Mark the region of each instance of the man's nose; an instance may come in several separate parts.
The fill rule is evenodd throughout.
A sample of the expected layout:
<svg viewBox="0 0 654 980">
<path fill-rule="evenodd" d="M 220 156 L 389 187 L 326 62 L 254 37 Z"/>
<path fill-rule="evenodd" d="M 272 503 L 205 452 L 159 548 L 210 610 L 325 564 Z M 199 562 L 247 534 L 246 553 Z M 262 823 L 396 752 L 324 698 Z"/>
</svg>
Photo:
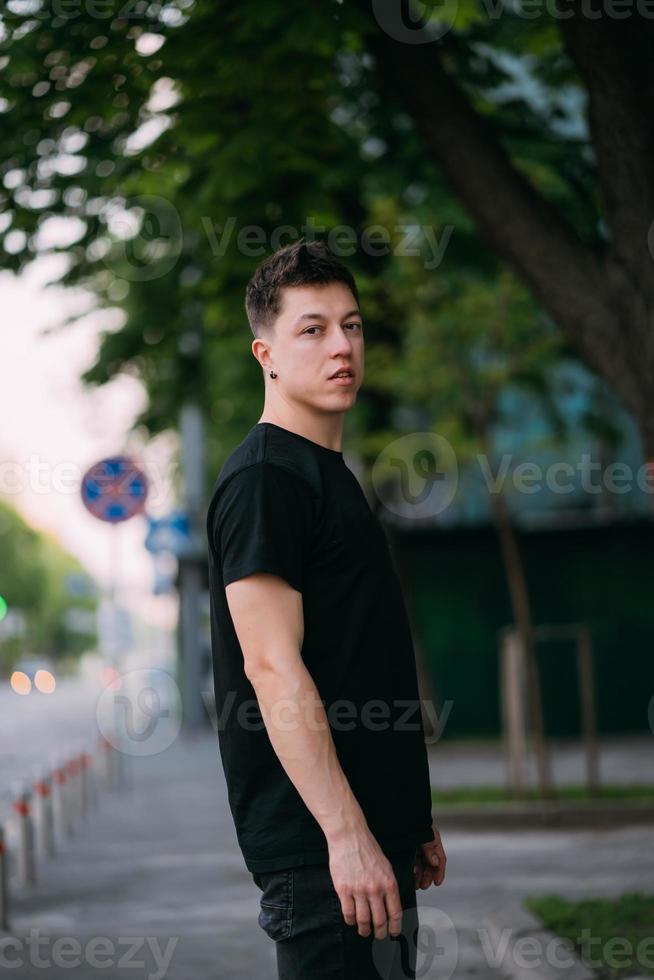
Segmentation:
<svg viewBox="0 0 654 980">
<path fill-rule="evenodd" d="M 333 341 L 331 347 L 331 352 L 332 356 L 349 356 L 352 352 L 354 348 L 350 338 L 344 328 L 338 327 Z"/>
</svg>

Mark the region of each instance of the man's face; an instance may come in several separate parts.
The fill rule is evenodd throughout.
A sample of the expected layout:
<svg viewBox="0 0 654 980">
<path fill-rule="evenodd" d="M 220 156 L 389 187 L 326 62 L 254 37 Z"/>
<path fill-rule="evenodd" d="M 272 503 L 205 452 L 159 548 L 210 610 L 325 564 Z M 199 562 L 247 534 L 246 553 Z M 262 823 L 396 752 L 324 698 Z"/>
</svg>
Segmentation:
<svg viewBox="0 0 654 980">
<path fill-rule="evenodd" d="M 278 379 L 274 382 L 289 399 L 328 412 L 344 412 L 353 406 L 363 378 L 364 358 L 363 322 L 355 298 L 345 284 L 336 282 L 317 286 L 286 287 L 282 291 L 281 311 L 273 327 L 272 352 Z M 331 380 L 334 373 L 344 368 L 353 373 L 349 380 Z"/>
</svg>

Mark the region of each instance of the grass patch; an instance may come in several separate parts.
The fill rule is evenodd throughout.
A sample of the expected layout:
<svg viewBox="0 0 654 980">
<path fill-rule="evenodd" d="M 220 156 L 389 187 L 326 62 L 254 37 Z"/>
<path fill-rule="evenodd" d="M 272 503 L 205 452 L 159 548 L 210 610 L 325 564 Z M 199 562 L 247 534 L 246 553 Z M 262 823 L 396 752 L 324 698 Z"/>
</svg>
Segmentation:
<svg viewBox="0 0 654 980">
<path fill-rule="evenodd" d="M 525 906 L 542 919 L 547 928 L 573 944 L 576 953 L 604 980 L 611 980 L 631 976 L 654 976 L 654 896 L 636 891 L 613 899 L 564 900 L 558 896 L 531 897 L 525 901 Z"/>
<path fill-rule="evenodd" d="M 602 786 L 595 795 L 590 796 L 585 785 L 567 785 L 558 787 L 556 792 L 559 799 L 575 801 L 604 800 L 620 801 L 634 799 L 651 801 L 654 805 L 654 785 L 610 785 Z M 449 789 L 432 789 L 432 799 L 435 804 L 462 804 L 507 803 L 515 800 L 503 786 L 473 786 Z M 533 788 L 528 790 L 523 799 L 537 801 L 540 797 L 537 790 Z"/>
</svg>

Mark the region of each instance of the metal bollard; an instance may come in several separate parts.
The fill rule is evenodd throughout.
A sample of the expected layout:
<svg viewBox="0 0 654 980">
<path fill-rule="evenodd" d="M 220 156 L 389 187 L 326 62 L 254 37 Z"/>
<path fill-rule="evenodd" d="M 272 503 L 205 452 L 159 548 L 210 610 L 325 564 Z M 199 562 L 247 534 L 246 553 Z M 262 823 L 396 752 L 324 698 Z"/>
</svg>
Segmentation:
<svg viewBox="0 0 654 980">
<path fill-rule="evenodd" d="M 112 788 L 114 783 L 114 766 L 113 749 L 111 743 L 104 736 L 100 736 L 98 740 L 98 745 L 100 753 L 100 766 L 106 788 Z"/>
<path fill-rule="evenodd" d="M 34 835 L 31 811 L 31 794 L 24 787 L 20 787 L 16 790 L 13 805 L 13 809 L 16 816 L 18 846 L 17 851 L 17 875 L 19 884 L 26 886 L 36 883 L 36 873 L 34 857 Z"/>
<path fill-rule="evenodd" d="M 69 804 L 69 818 L 74 827 L 81 815 L 79 760 L 75 755 L 67 759 L 65 766 L 67 777 L 67 781 L 66 785 Z"/>
<path fill-rule="evenodd" d="M 69 762 L 73 778 L 72 782 L 74 789 L 75 811 L 77 819 L 80 820 L 83 818 L 83 797 L 82 774 L 81 764 L 79 755 L 74 755 Z"/>
<path fill-rule="evenodd" d="M 82 751 L 78 758 L 79 769 L 80 791 L 81 817 L 85 819 L 87 815 L 90 804 L 91 791 L 90 786 L 90 773 L 89 760 L 90 758 L 86 752 Z"/>
<path fill-rule="evenodd" d="M 86 772 L 86 783 L 88 803 L 90 808 L 95 808 L 98 804 L 99 789 L 98 784 L 98 772 L 97 761 L 93 754 L 86 752 L 84 753 Z"/>
<path fill-rule="evenodd" d="M 67 803 L 68 817 L 72 833 L 74 829 L 77 817 L 77 810 L 76 787 L 74 776 L 74 768 L 71 764 L 70 758 L 66 758 L 63 762 L 62 767 L 64 769 L 66 777 L 65 788 L 65 792 Z"/>
<path fill-rule="evenodd" d="M 65 766 L 55 763 L 52 773 L 53 807 L 54 826 L 57 837 L 61 840 L 71 837 L 73 832 L 70 818 L 67 789 L 67 775 Z"/>
<path fill-rule="evenodd" d="M 51 779 L 39 770 L 34 786 L 34 819 L 37 855 L 42 858 L 49 858 L 55 854 L 54 841 L 53 810 L 52 802 Z"/>
<path fill-rule="evenodd" d="M 126 762 L 126 756 L 122 750 L 123 740 L 114 733 L 111 740 L 114 771 L 114 786 L 120 791 L 127 789 L 128 785 Z"/>
<path fill-rule="evenodd" d="M 5 931 L 9 931 L 8 912 L 8 882 L 7 884 L 8 873 L 7 869 L 8 857 L 5 841 L 4 827 L 0 824 L 0 930 Z"/>
</svg>

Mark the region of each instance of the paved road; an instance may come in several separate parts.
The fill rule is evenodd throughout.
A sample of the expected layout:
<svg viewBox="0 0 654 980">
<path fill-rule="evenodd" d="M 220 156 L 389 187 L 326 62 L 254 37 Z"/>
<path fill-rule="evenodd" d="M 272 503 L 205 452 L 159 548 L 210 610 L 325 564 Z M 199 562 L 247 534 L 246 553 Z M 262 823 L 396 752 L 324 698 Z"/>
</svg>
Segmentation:
<svg viewBox="0 0 654 980">
<path fill-rule="evenodd" d="M 124 975 L 118 958 L 128 955 L 130 939 L 137 943 L 131 958 L 142 961 L 141 968 L 128 968 L 130 978 L 156 980 L 275 980 L 274 946 L 256 923 L 259 896 L 238 850 L 227 803 L 215 734 L 178 739 L 167 749 L 152 757 L 130 759 L 134 786 L 128 792 L 107 794 L 91 824 L 59 856 L 42 869 L 39 887 L 14 899 L 13 934 L 20 945 L 8 954 L 23 964 L 11 973 L 22 980 L 87 980 Z M 642 827 L 613 830 L 515 832 L 511 833 L 445 833 L 448 862 L 447 880 L 441 888 L 419 893 L 422 926 L 435 928 L 441 950 L 425 980 L 483 980 L 508 975 L 495 972 L 484 950 L 486 914 L 508 898 L 553 891 L 572 895 L 616 895 L 627 890 L 650 889 L 654 874 L 654 828 Z M 57 967 L 54 941 L 73 936 L 82 945 L 68 948 L 68 963 L 80 959 L 79 966 Z M 41 961 L 50 958 L 47 972 L 33 964 L 25 941 L 31 929 L 39 931 Z M 94 966 L 92 939 L 106 939 L 100 958 L 107 966 Z"/>
<path fill-rule="evenodd" d="M 0 822 L 7 818 L 16 782 L 32 782 L 37 772 L 44 767 L 51 771 L 54 761 L 60 761 L 84 750 L 92 754 L 97 752 L 99 735 L 109 733 L 111 720 L 107 712 L 115 710 L 102 685 L 102 663 L 98 660 L 77 676 L 58 678 L 54 693 L 46 695 L 33 691 L 27 695 L 16 694 L 6 682 L 0 682 Z M 131 677 L 140 685 L 144 676 L 160 693 L 160 703 L 170 705 L 180 698 L 168 666 L 160 669 L 152 658 L 134 655 L 124 657 L 121 668 L 126 691 Z M 147 717 L 141 712 L 140 718 L 130 718 L 136 726 L 147 723 Z M 125 715 L 118 717 L 119 724 L 124 724 Z"/>
<path fill-rule="evenodd" d="M 12 935 L 16 944 L 3 952 L 21 965 L 10 973 L 22 980 L 115 977 L 128 968 L 134 980 L 209 980 L 275 980 L 274 947 L 256 924 L 259 894 L 242 862 L 228 808 L 216 737 L 212 732 L 195 738 L 164 736 L 163 743 L 132 741 L 133 754 L 125 759 L 131 788 L 102 794 L 99 808 L 50 862 L 39 867 L 39 885 L 22 894 L 12 883 Z M 561 892 L 571 896 L 616 895 L 628 890 L 650 890 L 654 874 L 654 827 L 613 830 L 444 833 L 449 870 L 444 887 L 418 893 L 425 938 L 438 937 L 439 954 L 425 978 L 468 980 L 505 976 L 494 970 L 487 945 L 485 917 L 508 899 L 536 893 Z M 101 691 L 96 678 L 62 680 L 54 695 L 19 697 L 4 686 L 0 691 L 0 820 L 14 778 L 32 775 L 33 764 L 50 760 L 53 753 L 94 745 L 98 734 L 97 702 Z M 470 783 L 501 784 L 505 776 L 504 759 L 499 745 L 441 742 L 429 748 L 433 784 L 446 787 Z M 652 782 L 652 738 L 615 738 L 603 748 L 601 770 L 605 781 Z M 584 773 L 578 744 L 559 744 L 553 764 L 557 782 L 579 781 Z M 137 733 L 148 720 L 147 712 L 134 722 Z"/>
<path fill-rule="evenodd" d="M 7 813 L 15 780 L 33 779 L 35 766 L 51 764 L 54 755 L 65 755 L 83 749 L 94 750 L 99 736 L 97 705 L 102 689 L 96 673 L 83 677 L 61 678 L 52 695 L 31 694 L 25 697 L 13 693 L 6 682 L 0 682 L 0 822 Z M 444 740 L 428 746 L 432 786 L 444 788 L 475 784 L 503 785 L 506 775 L 506 764 L 502 745 L 490 742 L 448 742 Z M 654 783 L 654 735 L 613 738 L 603 743 L 600 765 L 601 779 L 612 783 Z M 584 781 L 584 762 L 580 742 L 571 740 L 556 742 L 553 757 L 553 772 L 556 784 Z M 124 670 L 138 670 L 143 663 L 135 659 L 125 663 Z M 165 681 L 172 669 L 168 666 L 157 674 Z M 532 782 L 536 781 L 533 757 L 529 769 Z"/>
<path fill-rule="evenodd" d="M 99 691 L 97 683 L 81 678 L 65 678 L 60 680 L 54 692 L 48 695 L 34 693 L 24 696 L 14 693 L 5 681 L 0 684 L 0 819 L 6 815 L 11 797 L 12 785 L 15 780 L 32 780 L 35 765 L 50 765 L 54 755 L 95 748 L 97 729 L 95 718 L 95 705 Z"/>
</svg>

